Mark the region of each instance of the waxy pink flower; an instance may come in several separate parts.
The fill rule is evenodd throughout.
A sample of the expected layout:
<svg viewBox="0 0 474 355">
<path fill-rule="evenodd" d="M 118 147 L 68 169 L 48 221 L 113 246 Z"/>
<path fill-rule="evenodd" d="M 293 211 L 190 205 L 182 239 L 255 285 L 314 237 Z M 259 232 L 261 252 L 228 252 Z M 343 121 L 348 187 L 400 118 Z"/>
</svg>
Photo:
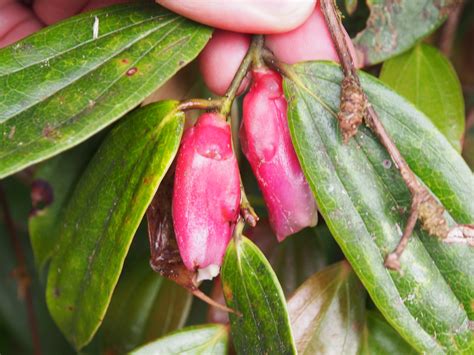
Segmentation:
<svg viewBox="0 0 474 355">
<path fill-rule="evenodd" d="M 180 254 L 186 267 L 191 270 L 198 270 L 198 279 L 212 278 L 218 274 L 224 253 L 232 235 L 234 225 L 239 213 L 240 197 L 240 182 L 238 166 L 232 147 L 230 126 L 221 115 L 214 113 L 207 113 L 200 116 L 195 126 L 185 132 L 177 158 L 172 205 L 173 223 Z"/>
<path fill-rule="evenodd" d="M 250 164 L 259 184 L 268 210 L 270 223 L 279 241 L 283 240 L 288 236 L 297 232 L 305 227 L 317 225 L 317 212 L 316 203 L 301 168 L 291 140 L 287 118 L 287 103 L 282 91 L 282 78 L 278 73 L 267 68 L 260 68 L 252 72 L 253 83 L 243 102 L 243 119 L 240 131 L 240 138 L 242 149 Z"/>
</svg>

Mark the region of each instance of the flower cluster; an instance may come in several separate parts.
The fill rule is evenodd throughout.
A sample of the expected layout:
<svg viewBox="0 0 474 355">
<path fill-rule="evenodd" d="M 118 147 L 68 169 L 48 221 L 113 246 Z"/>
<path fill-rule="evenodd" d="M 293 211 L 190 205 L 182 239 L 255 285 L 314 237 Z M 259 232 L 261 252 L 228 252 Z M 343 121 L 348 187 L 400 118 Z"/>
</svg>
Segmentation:
<svg viewBox="0 0 474 355">
<path fill-rule="evenodd" d="M 228 243 L 239 215 L 241 196 L 240 177 L 237 160 L 232 148 L 231 129 L 225 118 L 217 113 L 206 113 L 198 118 L 196 125 L 185 132 L 177 158 L 172 208 L 175 233 L 181 256 L 186 267 L 191 270 L 197 270 L 199 279 L 211 278 L 217 275 Z M 252 70 L 252 85 L 243 102 L 243 117 L 240 132 L 242 151 L 248 160 L 257 179 L 267 207 L 271 226 L 280 241 L 307 226 L 315 226 L 317 219 L 316 203 L 301 169 L 291 140 L 286 111 L 287 105 L 282 88 L 282 78 L 278 73 L 265 67 Z"/>
</svg>

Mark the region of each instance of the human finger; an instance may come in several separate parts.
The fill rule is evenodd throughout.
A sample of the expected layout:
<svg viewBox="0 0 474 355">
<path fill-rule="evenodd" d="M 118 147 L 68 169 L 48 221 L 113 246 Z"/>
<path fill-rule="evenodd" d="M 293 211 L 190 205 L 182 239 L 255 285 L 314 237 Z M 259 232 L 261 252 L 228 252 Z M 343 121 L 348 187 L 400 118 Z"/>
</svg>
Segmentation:
<svg viewBox="0 0 474 355">
<path fill-rule="evenodd" d="M 223 95 L 228 88 L 233 78 L 249 47 L 250 41 L 250 36 L 245 34 L 219 30 L 215 30 L 211 39 L 199 57 L 199 62 L 200 70 L 203 76 L 204 81 L 209 89 L 213 92 L 219 95 Z M 245 81 L 241 86 L 240 91 L 246 86 Z"/>
<path fill-rule="evenodd" d="M 259 0 L 261 1 L 250 0 L 155 0 L 161 5 L 177 13 L 201 23 L 214 27 L 230 31 L 249 33 L 278 33 L 288 31 L 297 27 L 305 21 L 311 13 L 317 0 Z"/>
<path fill-rule="evenodd" d="M 35 0 L 33 5 L 33 9 L 39 19 L 47 25 L 50 25 L 59 21 L 70 17 L 76 14 L 87 4 L 88 0 Z"/>
<path fill-rule="evenodd" d="M 0 0 L 0 48 L 15 42 L 24 37 L 40 29 L 42 26 L 41 22 L 36 18 L 33 12 L 18 2 L 13 0 Z"/>
<path fill-rule="evenodd" d="M 284 62 L 291 64 L 302 61 L 311 60 L 330 60 L 339 62 L 339 58 L 323 15 L 319 3 L 314 11 L 304 24 L 297 28 L 289 32 L 281 34 L 267 35 L 265 41 L 266 45 L 275 55 L 279 59 Z M 357 63 L 356 53 L 351 40 L 347 33 L 344 32 L 350 46 L 349 50 Z"/>
</svg>

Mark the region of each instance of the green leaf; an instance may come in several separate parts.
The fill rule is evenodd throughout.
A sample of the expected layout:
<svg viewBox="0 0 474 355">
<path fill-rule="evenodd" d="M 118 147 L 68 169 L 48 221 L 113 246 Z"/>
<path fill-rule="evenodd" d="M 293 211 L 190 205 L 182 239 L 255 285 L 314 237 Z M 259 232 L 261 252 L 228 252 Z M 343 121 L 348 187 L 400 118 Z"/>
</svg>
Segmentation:
<svg viewBox="0 0 474 355">
<path fill-rule="evenodd" d="M 411 50 L 384 63 L 380 76 L 381 80 L 411 102 L 421 111 L 427 115 L 435 125 L 459 152 L 461 149 L 461 140 L 464 133 L 465 120 L 464 115 L 464 102 L 461 85 L 456 73 L 450 62 L 434 47 L 424 44 L 419 44 Z"/>
<path fill-rule="evenodd" d="M 340 262 L 329 267 L 311 277 L 300 286 L 288 302 L 288 310 L 297 347 L 299 354 L 326 354 L 330 353 L 345 354 L 355 354 L 360 346 L 362 338 L 362 331 L 361 324 L 363 324 L 365 313 L 365 291 L 349 265 L 345 262 Z"/>
<path fill-rule="evenodd" d="M 402 53 L 413 46 L 415 43 L 432 32 L 441 25 L 449 13 L 450 7 L 456 4 L 458 0 L 399 0 L 395 1 L 391 0 L 368 0 L 367 3 L 370 9 L 370 15 L 368 19 L 366 28 L 357 35 L 354 41 L 361 63 L 365 66 L 379 63 L 395 55 Z"/>
<path fill-rule="evenodd" d="M 361 350 L 359 352 L 360 355 L 391 354 L 413 355 L 418 354 L 410 345 L 405 342 L 400 336 L 382 317 L 377 311 L 366 311 L 366 324 L 364 330 L 364 339 Z"/>
<path fill-rule="evenodd" d="M 35 209 L 28 221 L 28 228 L 33 251 L 37 268 L 41 270 L 50 258 L 55 246 L 59 239 L 58 228 L 61 221 L 61 216 L 68 201 L 79 178 L 97 147 L 99 140 L 92 139 L 65 153 L 51 159 L 42 164 L 36 173 L 34 185 L 41 189 L 43 194 L 48 194 L 53 200 L 42 208 Z"/>
<path fill-rule="evenodd" d="M 157 340 L 130 353 L 136 355 L 169 354 L 204 354 L 223 355 L 227 354 L 228 340 L 228 333 L 227 329 L 224 325 L 208 324 L 209 325 L 193 326 L 188 327 Z"/>
<path fill-rule="evenodd" d="M 6 176 L 76 145 L 113 122 L 132 109 L 185 65 L 198 55 L 210 37 L 211 29 L 185 19 L 152 3 L 138 3 L 119 5 L 83 14 L 46 28 L 22 41 L 0 50 L 0 90 L 3 94 L 0 103 L 0 177 Z M 93 37 L 93 28 L 98 26 L 98 38 Z"/>
<path fill-rule="evenodd" d="M 471 303 L 474 293 L 473 266 L 474 250 L 463 245 L 447 245 L 417 229 L 401 259 L 401 273 L 388 271 L 383 264 L 384 258 L 397 244 L 406 220 L 411 197 L 398 172 L 385 151 L 366 127 L 361 127 L 359 133 L 348 145 L 343 144 L 335 116 L 339 106 L 341 72 L 338 66 L 327 63 L 310 62 L 293 66 L 293 81 L 285 79 L 285 89 L 289 104 L 289 122 L 294 144 L 305 174 L 314 193 L 322 214 L 336 240 L 377 306 L 387 319 L 408 342 L 419 351 L 438 353 L 446 351 L 468 351 L 474 344 L 466 312 L 472 312 Z M 445 205 L 450 213 L 461 222 L 474 222 L 474 177 L 459 155 L 444 137 L 421 112 L 369 75 L 361 73 L 361 81 L 370 101 L 374 106 L 387 130 L 414 171 Z"/>
<path fill-rule="evenodd" d="M 283 292 L 276 276 L 262 252 L 247 238 L 243 237 L 239 240 L 230 242 L 224 260 L 221 273 L 224 294 L 227 306 L 241 313 L 241 315 L 229 314 L 231 325 L 233 343 L 238 353 L 269 354 L 292 354 L 296 352 Z"/>
<path fill-rule="evenodd" d="M 60 240 L 51 262 L 48 278 L 47 293 L 48 306 L 53 317 L 61 330 L 72 344 L 79 349 L 89 342 L 103 319 L 133 236 L 159 184 L 169 167 L 178 149 L 184 122 L 184 114 L 176 110 L 177 102 L 166 101 L 150 105 L 133 112 L 110 132 L 89 164 L 76 187 L 61 221 Z"/>
<path fill-rule="evenodd" d="M 153 272 L 146 258 L 143 258 L 125 268 L 115 290 L 103 324 L 100 328 L 104 338 L 104 353 L 125 353 L 145 343 L 162 336 L 183 326 L 191 307 L 192 295 L 187 290 Z"/>
</svg>

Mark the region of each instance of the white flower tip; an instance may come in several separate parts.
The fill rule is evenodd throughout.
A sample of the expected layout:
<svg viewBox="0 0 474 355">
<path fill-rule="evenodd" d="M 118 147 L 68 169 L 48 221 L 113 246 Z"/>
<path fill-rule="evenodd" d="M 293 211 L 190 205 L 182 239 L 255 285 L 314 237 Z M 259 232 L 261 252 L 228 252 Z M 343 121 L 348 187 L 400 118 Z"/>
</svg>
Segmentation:
<svg viewBox="0 0 474 355">
<path fill-rule="evenodd" d="M 197 275 L 197 282 L 199 282 L 205 280 L 211 280 L 219 274 L 220 270 L 220 269 L 219 265 L 215 264 L 211 264 L 204 268 L 202 268 L 197 270 L 198 274 Z"/>
</svg>

